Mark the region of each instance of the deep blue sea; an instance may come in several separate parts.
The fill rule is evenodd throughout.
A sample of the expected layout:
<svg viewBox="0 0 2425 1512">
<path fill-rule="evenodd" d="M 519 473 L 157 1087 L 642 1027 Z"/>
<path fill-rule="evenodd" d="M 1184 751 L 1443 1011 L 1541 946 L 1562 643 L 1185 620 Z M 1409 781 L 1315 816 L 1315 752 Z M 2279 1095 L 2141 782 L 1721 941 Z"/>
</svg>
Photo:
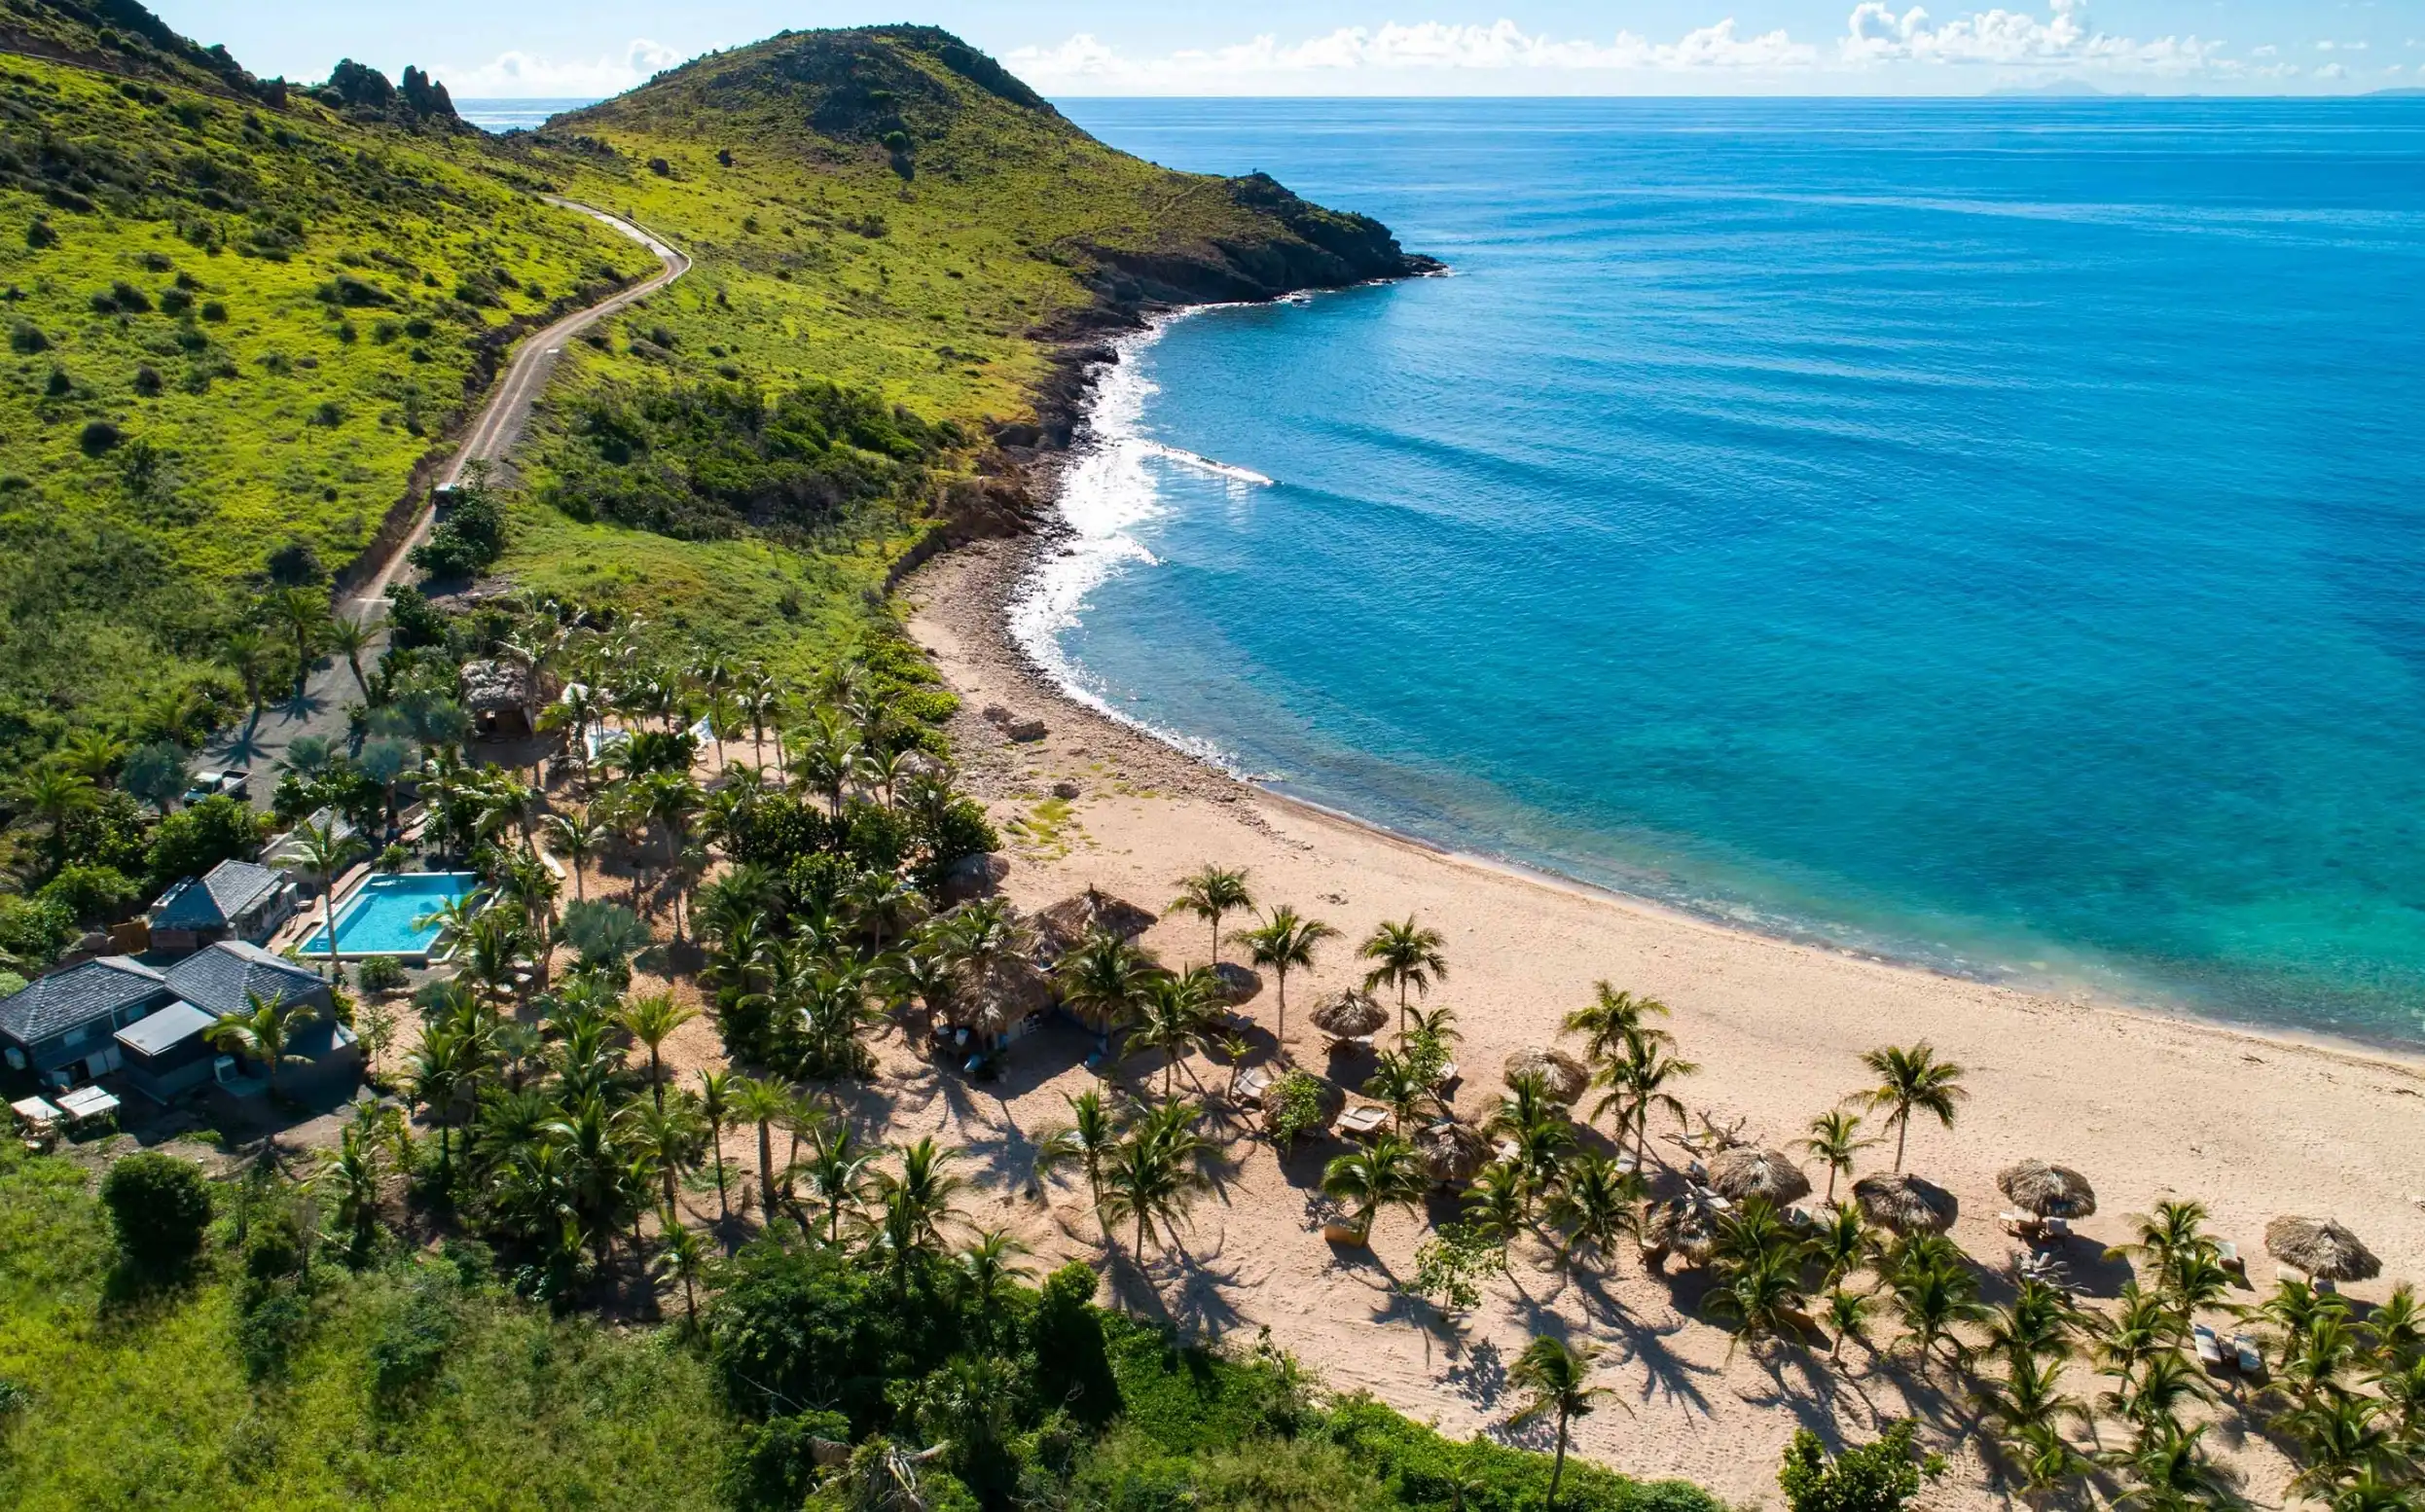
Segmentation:
<svg viewBox="0 0 2425 1512">
<path fill-rule="evenodd" d="M 1377 215 L 1454 275 L 1185 318 L 1129 346 L 1064 504 L 1080 537 L 1034 587 L 1016 627 L 1085 692 L 1283 790 L 1456 846 L 1536 865 L 1758 927 L 1989 977 L 2294 1028 L 2425 1042 L 2425 101 L 2265 102 L 1070 101 L 1067 113 L 1112 144 L 1184 169 L 1271 172 L 1314 199 Z"/>
</svg>

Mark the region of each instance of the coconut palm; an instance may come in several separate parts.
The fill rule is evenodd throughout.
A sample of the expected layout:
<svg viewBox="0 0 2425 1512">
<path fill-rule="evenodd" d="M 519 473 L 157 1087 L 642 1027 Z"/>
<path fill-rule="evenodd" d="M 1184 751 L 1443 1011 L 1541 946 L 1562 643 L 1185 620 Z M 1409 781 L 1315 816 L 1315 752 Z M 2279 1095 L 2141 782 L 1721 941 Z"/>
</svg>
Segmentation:
<svg viewBox="0 0 2425 1512">
<path fill-rule="evenodd" d="M 549 813 L 540 821 L 548 846 L 571 874 L 577 902 L 586 902 L 584 872 L 597 857 L 610 832 L 605 826 L 592 822 L 586 810 L 562 813 Z"/>
<path fill-rule="evenodd" d="M 1313 970 L 1320 946 L 1339 933 L 1325 921 L 1299 916 L 1291 905 L 1280 904 L 1261 917 L 1257 926 L 1233 933 L 1232 939 L 1248 948 L 1252 965 L 1274 971 L 1276 983 L 1277 1026 L 1276 1040 L 1285 1056 L 1285 992 L 1288 974 L 1295 969 Z"/>
<path fill-rule="evenodd" d="M 313 656 L 313 642 L 332 618 L 326 594 L 312 588 L 298 586 L 275 590 L 266 595 L 263 604 L 272 620 L 282 626 L 292 635 L 298 660 L 295 697 L 300 700 L 305 694 Z"/>
<path fill-rule="evenodd" d="M 1409 989 L 1427 996 L 1431 985 L 1446 978 L 1448 969 L 1444 954 L 1445 938 L 1438 930 L 1420 925 L 1412 915 L 1402 921 L 1386 921 L 1376 927 L 1359 948 L 1359 957 L 1375 962 L 1362 981 L 1367 991 L 1392 984 L 1397 990 L 1401 1035 L 1405 1030 Z"/>
<path fill-rule="evenodd" d="M 1477 1233 L 1500 1242 L 1502 1270 L 1506 1268 L 1509 1249 L 1528 1227 L 1534 1195 L 1531 1181 L 1523 1170 L 1513 1162 L 1500 1161 L 1485 1167 L 1467 1186 L 1463 1203 L 1466 1224 Z"/>
<path fill-rule="evenodd" d="M 333 1218 L 341 1230 L 350 1235 L 349 1259 L 357 1266 L 367 1259 L 376 1228 L 383 1176 L 379 1142 L 350 1125 L 342 1131 L 340 1146 L 316 1178 L 316 1183 L 334 1193 Z"/>
<path fill-rule="evenodd" d="M 1517 1076 L 1485 1124 L 1486 1133 L 1510 1140 L 1516 1148 L 1511 1164 L 1523 1178 L 1527 1207 L 1553 1189 L 1565 1154 L 1576 1140 L 1573 1124 L 1537 1075 Z"/>
<path fill-rule="evenodd" d="M 1349 1205 L 1358 1242 L 1368 1242 L 1372 1227 L 1380 1211 L 1393 1205 L 1413 1208 L 1421 1203 L 1430 1184 L 1412 1145 L 1393 1134 L 1382 1134 L 1368 1145 L 1338 1156 L 1326 1165 L 1322 1179 L 1323 1194 Z"/>
<path fill-rule="evenodd" d="M 706 1244 L 697 1232 L 681 1225 L 670 1207 L 661 1220 L 662 1243 L 655 1264 L 660 1273 L 676 1278 L 682 1287 L 687 1326 L 695 1332 L 700 1325 L 695 1284 L 706 1272 L 710 1256 Z"/>
<path fill-rule="evenodd" d="M 1810 1237 L 1810 1257 L 1821 1266 L 1826 1286 L 1832 1288 L 1873 1258 L 1877 1250 L 1877 1238 L 1857 1203 L 1833 1208 L 1825 1221 L 1813 1227 Z"/>
<path fill-rule="evenodd" d="M 882 1249 L 888 1259 L 897 1290 L 905 1289 L 911 1266 L 921 1257 L 934 1254 L 944 1247 L 943 1230 L 960 1215 L 952 1200 L 965 1183 L 947 1169 L 960 1152 L 937 1145 L 930 1135 L 911 1145 L 892 1147 L 900 1163 L 899 1170 L 877 1170 L 870 1181 L 871 1212 L 864 1221 L 871 1249 Z"/>
<path fill-rule="evenodd" d="M 2274 1425 L 2299 1440 L 2304 1463 L 2292 1486 L 2309 1496 L 2329 1496 L 2332 1491 L 2370 1472 L 2393 1470 L 2398 1450 L 2391 1433 L 2383 1426 L 2384 1403 L 2352 1394 L 2335 1392 L 2310 1400 L 2275 1421 Z"/>
<path fill-rule="evenodd" d="M 316 825 L 308 823 L 297 829 L 292 843 L 296 856 L 318 882 L 322 905 L 322 938 L 328 966 L 335 970 L 341 953 L 338 929 L 333 914 L 333 888 L 344 868 L 365 849 L 362 842 L 349 830 L 340 834 L 333 819 Z"/>
<path fill-rule="evenodd" d="M 1155 978 L 1153 963 L 1135 944 L 1105 931 L 1096 930 L 1054 963 L 1053 971 L 1064 1005 L 1104 1036 L 1133 1020 L 1144 1006 Z M 938 932 L 938 946 L 949 954 L 949 933 Z M 947 921 L 966 913 L 965 908 L 943 917 Z"/>
<path fill-rule="evenodd" d="M 1564 1232 L 1558 1259 L 1571 1270 L 1577 1252 L 1589 1248 L 1605 1263 L 1613 1266 L 1623 1237 L 1638 1232 L 1639 1202 L 1647 1190 L 1640 1178 L 1610 1157 L 1587 1152 L 1564 1167 L 1545 1209 L 1549 1222 Z"/>
<path fill-rule="evenodd" d="M 1926 1362 L 1940 1342 L 1948 1346 L 1950 1356 L 1958 1365 L 1967 1351 L 1954 1331 L 1957 1326 L 1982 1322 L 1990 1312 L 1977 1298 L 1978 1279 L 1962 1255 L 1938 1236 L 1929 1236 L 1924 1240 L 1907 1243 L 1890 1278 L 1897 1311 Z"/>
<path fill-rule="evenodd" d="M 361 658 L 378 640 L 378 632 L 375 628 L 347 615 L 338 614 L 331 617 L 327 638 L 330 647 L 344 657 L 366 705 L 376 702 L 363 669 Z"/>
<path fill-rule="evenodd" d="M 719 1222 L 729 1221 L 726 1174 L 721 1149 L 721 1134 L 730 1117 L 734 1075 L 726 1069 L 700 1069 L 699 1110 L 707 1127 L 719 1202 Z"/>
<path fill-rule="evenodd" d="M 1988 1330 L 1987 1346 L 2011 1360 L 2046 1358 L 2060 1361 L 2074 1350 L 2072 1336 L 2081 1319 L 2067 1293 L 2041 1280 L 2025 1278 L 2017 1283 L 2012 1300 L 1998 1312 Z"/>
<path fill-rule="evenodd" d="M 819 1122 L 810 1142 L 810 1157 L 793 1168 L 806 1181 L 811 1194 L 824 1208 L 824 1235 L 828 1244 L 839 1243 L 843 1219 L 866 1195 L 869 1182 L 868 1172 L 878 1154 L 861 1146 L 847 1123 L 837 1119 Z"/>
<path fill-rule="evenodd" d="M 671 1034 L 698 1016 L 697 1008 L 677 1002 L 669 992 L 637 996 L 624 1005 L 616 1015 L 616 1023 L 649 1053 L 649 1083 L 657 1107 L 664 1107 L 661 1054 L 663 1045 Z"/>
<path fill-rule="evenodd" d="M 988 1329 L 995 1327 L 1018 1293 L 1019 1284 L 1031 1278 L 1033 1272 L 1018 1263 L 1018 1257 L 1032 1252 L 1028 1246 L 1002 1229 L 979 1230 L 974 1240 L 957 1255 L 952 1279 L 959 1303 L 974 1312 Z"/>
<path fill-rule="evenodd" d="M 1127 1050 L 1154 1049 L 1166 1057 L 1164 1097 L 1172 1096 L 1176 1070 L 1189 1054 L 1208 1043 L 1217 1029 L 1218 983 L 1208 970 L 1201 968 L 1176 976 L 1164 975 L 1148 977 L 1143 984 L 1139 1024 L 1127 1036 Z"/>
<path fill-rule="evenodd" d="M 1593 1003 L 1568 1013 L 1563 1022 L 1563 1031 L 1582 1035 L 1585 1061 L 1595 1065 L 1625 1057 L 1634 1042 L 1646 1038 L 1663 1042 L 1672 1039 L 1667 1030 L 1647 1024 L 1648 1017 L 1667 1017 L 1672 1010 L 1656 998 L 1638 997 L 1605 980 L 1596 983 Z"/>
<path fill-rule="evenodd" d="M 1558 1427 L 1552 1472 L 1544 1503 L 1544 1512 L 1555 1512 L 1573 1420 L 1589 1415 L 1610 1388 L 1591 1385 L 1589 1379 L 1597 1357 L 1597 1349 L 1587 1344 L 1579 1347 L 1547 1335 L 1534 1338 L 1508 1375 L 1509 1383 L 1525 1394 L 1526 1403 L 1511 1422 L 1520 1424 L 1554 1416 Z"/>
<path fill-rule="evenodd" d="M 1374 1073 L 1362 1086 L 1360 1092 L 1391 1109 L 1394 1131 L 1402 1136 L 1409 1122 L 1427 1105 L 1440 1106 L 1435 1091 L 1436 1077 L 1411 1055 L 1383 1050 L 1376 1059 Z"/>
<path fill-rule="evenodd" d="M 1908 1049 L 1889 1045 L 1864 1055 L 1864 1065 L 1879 1078 L 1876 1086 L 1853 1097 L 1873 1109 L 1890 1109 L 1885 1122 L 1897 1131 L 1895 1171 L 1901 1171 L 1910 1119 L 1915 1111 L 1933 1115 L 1948 1130 L 1954 1125 L 1958 1104 L 1969 1096 L 1961 1081 L 1965 1070 L 1958 1064 L 1937 1060 L 1930 1044 L 1923 1042 Z"/>
<path fill-rule="evenodd" d="M 1620 1139 L 1630 1127 L 1634 1134 L 1637 1163 L 1647 1161 L 1647 1134 L 1648 1121 L 1653 1109 L 1666 1109 L 1682 1126 L 1687 1116 L 1682 1100 L 1666 1089 L 1668 1084 L 1698 1071 L 1697 1063 L 1679 1059 L 1656 1041 L 1639 1038 L 1628 1042 L 1624 1058 L 1603 1065 L 1593 1080 L 1609 1091 L 1595 1106 L 1593 1116 L 1614 1111 Z"/>
<path fill-rule="evenodd" d="M 1193 1127 L 1199 1110 L 1194 1104 L 1173 1101 L 1145 1113 L 1110 1150 L 1103 1171 L 1104 1208 L 1110 1217 L 1133 1219 L 1136 1225 L 1135 1258 L 1141 1267 L 1146 1243 L 1158 1233 L 1175 1235 L 1196 1194 L 1210 1184 L 1204 1169 L 1211 1148 Z"/>
<path fill-rule="evenodd" d="M 221 1017 L 203 1032 L 211 1047 L 250 1060 L 263 1067 L 271 1095 L 276 1094 L 279 1068 L 286 1063 L 306 1063 L 307 1058 L 290 1053 L 289 1047 L 296 1033 L 318 1019 L 317 1008 L 308 1001 L 285 1002 L 270 1000 L 248 990 L 243 1010 Z"/>
<path fill-rule="evenodd" d="M 1826 1166 L 1828 1173 L 1824 1202 L 1832 1206 L 1838 1177 L 1850 1177 L 1855 1171 L 1854 1156 L 1862 1149 L 1872 1146 L 1876 1141 L 1859 1136 L 1858 1132 L 1862 1122 L 1858 1114 L 1842 1109 L 1824 1111 L 1809 1124 L 1809 1136 L 1800 1141 L 1801 1148 Z"/>
<path fill-rule="evenodd" d="M 1227 869 L 1209 863 L 1180 881 L 1178 895 L 1170 906 L 1170 912 L 1185 912 L 1209 923 L 1212 937 L 1212 960 L 1217 965 L 1221 939 L 1220 923 L 1225 915 L 1251 910 L 1253 903 L 1246 869 Z"/>
<path fill-rule="evenodd" d="M 772 1150 L 773 1126 L 786 1115 L 791 1105 L 790 1093 L 778 1083 L 746 1077 L 738 1079 L 731 1088 L 731 1105 L 736 1121 L 755 1126 L 761 1182 L 761 1207 L 770 1223 L 777 1209 L 776 1170 Z"/>
<path fill-rule="evenodd" d="M 1827 1326 L 1830 1336 L 1828 1356 L 1831 1361 L 1838 1360 L 1843 1343 L 1849 1338 L 1860 1338 L 1866 1344 L 1866 1319 L 1874 1305 L 1874 1298 L 1870 1293 L 1849 1291 L 1835 1285 L 1828 1292 L 1827 1300 Z"/>
<path fill-rule="evenodd" d="M 1094 1209 L 1108 1238 L 1108 1219 L 1104 1209 L 1104 1177 L 1106 1161 L 1120 1139 L 1121 1122 L 1099 1090 L 1090 1089 L 1074 1096 L 1064 1095 L 1071 1112 L 1069 1122 L 1041 1131 L 1033 1163 L 1039 1177 L 1068 1164 L 1077 1164 L 1084 1173 Z"/>
<path fill-rule="evenodd" d="M 641 1157 L 662 1185 L 661 1204 L 670 1227 L 677 1226 L 676 1185 L 681 1174 L 695 1167 L 705 1135 L 704 1124 L 692 1109 L 678 1100 L 670 1109 L 661 1103 L 627 1106 L 618 1116 L 621 1141 L 627 1153 Z"/>
<path fill-rule="evenodd" d="M 2127 1476 L 2131 1484 L 2113 1503 L 2116 1508 L 2129 1507 L 2135 1512 L 2202 1512 L 2232 1503 L 2232 1484 L 2202 1453 L 2202 1439 L 2209 1423 L 2187 1428 L 2166 1422 L 2155 1432 L 2138 1437 L 2130 1448 L 2105 1456 L 2105 1463 Z"/>
</svg>

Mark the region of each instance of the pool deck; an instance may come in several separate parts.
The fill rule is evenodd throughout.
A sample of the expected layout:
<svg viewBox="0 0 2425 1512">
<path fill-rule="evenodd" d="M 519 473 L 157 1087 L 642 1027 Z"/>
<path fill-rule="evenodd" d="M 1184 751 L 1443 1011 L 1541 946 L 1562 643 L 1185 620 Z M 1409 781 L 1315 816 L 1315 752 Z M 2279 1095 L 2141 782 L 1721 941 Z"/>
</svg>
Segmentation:
<svg viewBox="0 0 2425 1512">
<path fill-rule="evenodd" d="M 268 949 L 280 954 L 291 952 L 306 964 L 325 962 L 327 957 L 317 952 L 305 953 L 302 948 L 321 930 L 323 918 L 321 901 L 315 894 L 274 934 Z M 380 873 L 367 863 L 356 865 L 342 877 L 333 892 L 332 914 L 341 920 L 365 888 L 379 879 L 391 876 L 446 876 L 469 879 L 468 891 L 479 886 L 477 874 L 466 872 L 427 873 Z M 348 947 L 341 925 L 339 961 L 356 961 L 382 955 L 408 964 L 425 965 L 448 958 L 451 947 L 442 933 L 431 941 L 429 949 L 420 951 L 359 951 Z"/>
</svg>

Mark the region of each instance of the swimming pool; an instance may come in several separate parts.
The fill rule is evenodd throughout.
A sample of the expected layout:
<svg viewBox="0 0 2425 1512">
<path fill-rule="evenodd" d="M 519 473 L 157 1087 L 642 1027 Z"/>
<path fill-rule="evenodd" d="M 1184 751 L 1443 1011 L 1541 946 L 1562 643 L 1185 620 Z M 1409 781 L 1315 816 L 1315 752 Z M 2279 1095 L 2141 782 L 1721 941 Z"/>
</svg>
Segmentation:
<svg viewBox="0 0 2425 1512">
<path fill-rule="evenodd" d="M 407 873 L 373 877 L 356 888 L 338 908 L 336 917 L 339 956 L 391 955 L 427 957 L 441 930 L 434 922 L 416 928 L 416 920 L 478 888 L 480 878 L 474 873 Z M 328 954 L 324 929 L 315 927 L 298 949 L 306 961 Z"/>
</svg>

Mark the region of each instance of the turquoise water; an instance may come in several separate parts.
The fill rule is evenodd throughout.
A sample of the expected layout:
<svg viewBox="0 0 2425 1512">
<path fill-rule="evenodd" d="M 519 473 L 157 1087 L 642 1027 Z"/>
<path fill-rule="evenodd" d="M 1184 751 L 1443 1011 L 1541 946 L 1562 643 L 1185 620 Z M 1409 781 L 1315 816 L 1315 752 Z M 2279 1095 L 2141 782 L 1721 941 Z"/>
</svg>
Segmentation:
<svg viewBox="0 0 2425 1512">
<path fill-rule="evenodd" d="M 447 903 L 473 892 L 479 884 L 478 875 L 469 873 L 403 874 L 372 877 L 337 912 L 338 948 L 342 955 L 394 954 L 411 955 L 426 954 L 441 931 L 435 922 L 416 928 L 416 921 Z M 326 930 L 314 928 L 298 952 L 306 957 L 327 954 Z"/>
<path fill-rule="evenodd" d="M 1176 321 L 1106 381 L 1098 436 L 1064 502 L 1079 535 L 1045 570 L 1014 627 L 1082 689 L 1287 791 L 1457 846 L 1551 868 L 1760 927 L 1972 973 L 2288 1026 L 2415 1042 L 2425 1000 L 2425 101 L 2331 102 L 1072 102 L 1068 113 L 1112 143 L 1185 168 L 1271 171 L 1313 198 L 1376 213 L 1455 275 Z"/>
</svg>

